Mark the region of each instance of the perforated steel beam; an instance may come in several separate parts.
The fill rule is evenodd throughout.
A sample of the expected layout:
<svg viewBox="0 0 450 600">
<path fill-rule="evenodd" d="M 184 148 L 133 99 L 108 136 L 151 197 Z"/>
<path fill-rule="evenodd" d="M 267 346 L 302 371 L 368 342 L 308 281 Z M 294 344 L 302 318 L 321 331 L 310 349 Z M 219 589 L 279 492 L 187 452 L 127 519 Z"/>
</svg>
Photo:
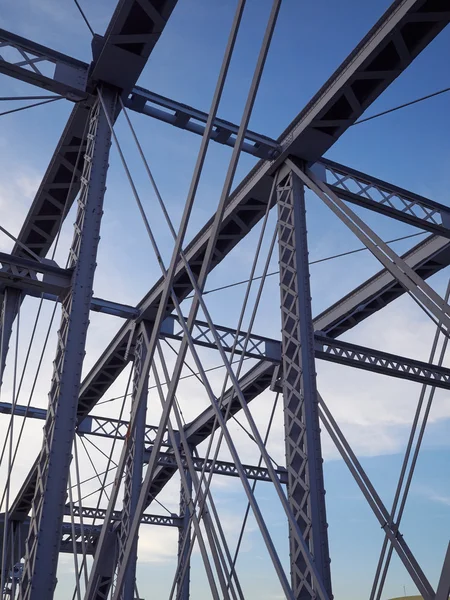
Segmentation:
<svg viewBox="0 0 450 600">
<path fill-rule="evenodd" d="M 23 575 L 20 585 L 20 595 L 23 600 L 51 599 L 54 593 L 62 522 L 71 456 L 72 443 L 75 432 L 77 403 L 79 391 L 94 273 L 109 156 L 110 134 L 105 115 L 97 102 L 91 111 L 87 155 L 83 169 L 84 186 L 81 192 L 69 263 L 74 270 L 72 286 L 63 303 L 57 350 L 44 432 L 43 446 L 37 464 L 40 485 L 36 487 L 32 504 L 33 508 L 27 540 Z M 108 109 L 113 112 L 116 99 L 116 93 L 105 90 Z"/>
<path fill-rule="evenodd" d="M 160 515 L 144 513 L 141 519 L 142 524 L 175 527 L 181 527 L 182 523 L 180 517 L 174 514 L 172 515 Z M 74 504 L 72 508 L 74 517 L 81 517 L 84 519 L 94 519 L 97 521 L 103 521 L 106 514 L 106 509 L 95 507 L 81 506 Z M 117 522 L 121 520 L 122 516 L 121 511 L 113 511 L 111 522 Z M 71 511 L 69 506 L 65 506 L 65 515 L 70 517 Z"/>
<path fill-rule="evenodd" d="M 449 238 L 450 234 L 450 208 L 446 206 L 404 189 L 327 159 L 321 159 L 312 170 L 320 179 L 327 183 L 329 187 L 339 198 L 430 232 Z"/>
<path fill-rule="evenodd" d="M 314 334 L 311 307 L 307 241 L 306 212 L 303 186 L 297 175 L 291 172 L 277 185 L 278 231 L 280 278 L 282 339 L 282 380 L 289 503 L 311 554 L 328 597 L 332 598 L 330 566 L 325 501 L 315 365 L 314 360 Z M 317 597 L 316 585 L 309 566 L 303 556 L 297 540 L 290 530 L 290 558 L 292 587 L 296 600 L 311 600 Z"/>
<path fill-rule="evenodd" d="M 418 382 L 444 389 L 450 389 L 450 369 L 442 367 L 425 362 L 409 359 L 392 354 L 363 347 L 358 345 L 327 338 L 327 336 L 315 335 L 315 353 L 316 357 L 329 361 L 373 372 Z"/>
</svg>

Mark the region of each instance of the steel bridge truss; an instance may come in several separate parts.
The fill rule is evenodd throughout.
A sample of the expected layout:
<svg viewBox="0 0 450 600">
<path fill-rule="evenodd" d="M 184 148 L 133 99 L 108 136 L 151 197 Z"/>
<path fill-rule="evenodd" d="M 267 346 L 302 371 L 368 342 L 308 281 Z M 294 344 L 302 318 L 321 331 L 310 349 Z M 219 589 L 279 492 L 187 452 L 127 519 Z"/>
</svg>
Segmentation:
<svg viewBox="0 0 450 600">
<path fill-rule="evenodd" d="M 450 264 L 450 209 L 444 205 L 324 157 L 325 153 L 450 22 L 450 9 L 438 0 L 397 0 L 276 141 L 247 127 L 282 1 L 274 0 L 241 123 L 233 124 L 216 115 L 246 1 L 239 0 L 210 112 L 206 113 L 135 85 L 178 0 L 120 0 L 104 36 L 93 36 L 91 65 L 0 29 L 0 73 L 47 90 L 73 103 L 71 114 L 11 253 L 0 253 L 1 335 L 0 383 L 9 360 L 10 339 L 22 303 L 28 295 L 61 305 L 61 317 L 48 408 L 0 402 L 0 414 L 9 415 L 11 428 L 16 416 L 44 421 L 42 449 L 15 498 L 10 501 L 8 472 L 6 510 L 0 514 L 1 597 L 35 600 L 54 597 L 59 553 L 73 553 L 76 570 L 76 593 L 87 600 L 133 600 L 137 595 L 138 532 L 144 524 L 178 529 L 178 557 L 171 597 L 190 599 L 190 556 L 197 544 L 213 598 L 244 599 L 236 562 L 242 537 L 233 556 L 215 504 L 211 480 L 219 475 L 239 478 L 262 537 L 285 597 L 291 600 L 331 600 L 333 596 L 320 426 L 328 432 L 386 535 L 370 599 L 379 600 L 392 552 L 396 553 L 424 600 L 446 600 L 450 594 L 449 549 L 439 582 L 430 583 L 400 530 L 400 515 L 385 506 L 317 389 L 316 359 L 421 383 L 423 390 L 450 389 L 450 370 L 439 363 L 420 361 L 343 341 L 337 338 L 407 292 L 437 323 L 437 336 L 450 332 L 450 307 L 425 280 Z M 131 128 L 130 110 L 203 137 L 198 160 L 179 231 L 168 221 L 174 240 L 174 253 L 167 268 L 160 259 L 162 276 L 136 307 L 93 296 L 93 285 L 111 142 L 118 144 L 113 125 L 122 111 Z M 277 210 L 277 224 L 258 294 L 262 291 L 271 255 L 278 240 L 281 340 L 272 339 L 252 331 L 258 300 L 248 330 L 242 328 L 243 311 L 236 329 L 213 323 L 203 297 L 207 276 L 258 223 L 263 222 L 254 264 L 255 268 L 271 208 Z M 305 189 L 318 196 L 381 263 L 383 270 L 318 316 L 312 318 Z M 216 214 L 186 246 L 184 237 L 209 141 L 233 148 L 229 167 Z M 112 447 L 107 466 L 101 475 L 88 455 L 104 494 L 108 472 L 112 476 L 107 507 L 85 505 L 81 492 L 78 443 L 103 437 Z M 268 389 L 282 398 L 286 455 L 286 466 L 275 465 L 266 448 L 271 423 L 263 436 L 247 405 Z M 400 257 L 350 208 L 353 204 L 416 227 L 431 235 Z M 290 564 L 282 565 L 254 492 L 257 480 L 273 487 L 288 523 Z M 122 318 L 122 326 L 86 377 L 81 377 L 90 310 Z M 188 350 L 196 364 L 189 374 L 200 380 L 211 404 L 188 424 L 183 421 L 176 394 Z M 130 362 L 131 411 L 129 420 L 90 414 Z M 75 199 L 79 205 L 66 269 L 61 267 L 48 254 Z M 243 413 L 249 426 L 246 432 L 262 457 L 257 465 L 243 464 L 229 425 Z M 181 480 L 179 513 L 153 514 L 146 511 L 175 474 Z M 214 394 L 199 352 L 202 347 L 217 352 L 227 373 L 221 395 Z M 233 192 L 231 185 L 241 151 L 260 160 Z M 161 422 L 146 424 L 149 389 L 161 400 Z M 177 344 L 175 369 L 170 374 L 163 350 L 171 339 Z M 217 454 L 223 439 L 233 461 L 222 461 Z M 182 315 L 179 303 L 193 295 L 189 316 Z M 111 463 L 115 443 L 122 449 L 119 463 Z M 151 223 L 141 211 L 157 255 Z M 130 176 L 133 195 L 140 206 L 140 198 Z M 204 456 L 198 456 L 198 445 L 208 446 Z M 200 308 L 206 320 L 196 318 Z"/>
</svg>

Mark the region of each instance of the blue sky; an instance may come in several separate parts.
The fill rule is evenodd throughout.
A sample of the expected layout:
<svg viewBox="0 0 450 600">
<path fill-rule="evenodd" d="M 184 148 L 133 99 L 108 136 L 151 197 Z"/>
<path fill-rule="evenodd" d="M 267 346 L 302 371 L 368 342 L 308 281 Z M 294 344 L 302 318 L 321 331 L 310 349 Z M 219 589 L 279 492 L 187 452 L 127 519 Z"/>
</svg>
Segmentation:
<svg viewBox="0 0 450 600">
<path fill-rule="evenodd" d="M 390 4 L 387 0 L 362 3 L 355 0 L 304 2 L 284 0 L 252 118 L 250 128 L 276 138 Z M 448 99 L 446 95 L 350 129 L 326 156 L 447 204 L 449 184 Z M 387 505 L 391 502 L 412 417 L 420 389 L 418 385 L 319 362 L 317 384 Z M 203 110 L 208 110 L 235 5 L 235 1 L 180 0 L 138 84 Z M 338 600 L 355 600 L 368 596 L 382 538 L 380 528 L 328 439 L 324 438 L 325 470 L 334 593 Z M 112 150 L 94 295 L 122 302 L 136 304 L 160 274 L 115 149 Z M 432 583 L 436 585 L 449 536 L 450 514 L 449 457 L 450 405 L 447 392 L 438 391 L 404 519 L 403 533 Z M 0 208 L 4 227 L 17 234 L 70 111 L 70 103 L 60 102 L 1 118 Z M 90 61 L 90 33 L 70 0 L 17 0 L 2 7 L 2 27 L 83 60 Z M 173 220 L 177 223 L 182 211 L 200 138 L 134 113 L 132 119 Z M 434 328 L 411 301 L 401 299 L 348 334 L 345 339 L 426 360 Z M 249 0 L 219 115 L 238 123 L 270 7 L 270 0 Z M 449 31 L 444 31 L 368 111 L 369 115 L 448 86 Z M 379 269 L 377 261 L 366 252 L 311 267 L 314 314 L 321 311 Z M 175 532 L 154 529 L 141 535 L 140 596 L 167 595 L 174 569 Z M 310 257 L 315 259 L 358 247 L 359 243 L 316 198 L 307 194 Z M 248 596 L 271 600 L 282 596 L 254 523 L 250 523 L 238 572 Z M 217 203 L 231 150 L 223 146 L 211 145 L 187 236 L 191 238 L 211 215 Z M 171 243 L 124 121 L 120 118 L 116 129 L 154 227 L 165 261 L 170 257 Z M 208 279 L 207 289 L 246 278 L 248 274 L 260 228 L 256 228 Z M 215 482 L 218 507 L 229 535 L 236 538 L 245 504 L 238 481 Z M 280 337 L 278 278 L 268 279 L 254 331 Z M 218 323 L 235 326 L 244 292 L 243 287 L 207 296 L 208 307 Z M 259 483 L 258 496 L 280 553 L 287 560 L 284 517 L 270 489 Z M 93 314 L 84 371 L 89 369 L 119 325 L 114 318 Z M 180 401 L 187 420 L 208 404 L 201 387 L 189 379 L 180 389 Z M 358 210 L 385 240 L 415 232 L 412 227 Z M 383 595 L 384 599 L 414 592 L 414 587 L 396 558 Z M 103 33 L 116 2 L 103 0 L 83 5 L 96 32 Z M 54 348 L 54 337 L 47 350 L 32 405 L 45 406 Z M 284 459 L 282 417 L 278 414 L 269 451 L 282 463 Z M 256 421 L 264 428 L 274 396 L 268 391 L 252 408 Z M 32 87 L 2 76 L 2 95 L 36 93 Z M 21 339 L 26 342 L 38 305 L 31 299 L 23 312 Z M 233 428 L 243 456 L 248 463 L 259 460 L 252 443 Z M 57 258 L 62 265 L 71 238 L 72 214 L 66 221 Z M 192 580 L 193 598 L 209 598 L 200 566 Z M 29 447 L 38 450 L 42 423 L 27 422 Z M 26 452 L 20 458 L 15 485 L 19 485 L 35 455 Z M 176 511 L 177 485 L 174 481 L 162 497 L 166 505 Z M 245 155 L 240 160 L 236 184 L 255 162 Z M 69 577 L 72 567 L 70 556 L 61 559 L 60 578 Z M 149 420 L 158 418 L 158 398 L 150 394 Z M 97 414 L 117 415 L 116 402 L 97 407 Z M 430 281 L 443 294 L 448 276 L 445 272 Z M 201 354 L 208 366 L 220 363 L 219 356 L 206 351 Z M 106 397 L 123 393 L 126 373 Z M 10 402 L 11 372 L 1 396 Z M 211 382 L 220 389 L 224 375 L 214 375 Z M 26 402 L 30 381 L 25 379 L 22 403 Z M 1 250 L 11 249 L 9 241 L 0 238 Z M 409 247 L 411 241 L 394 246 L 400 252 Z M 52 308 L 46 305 L 42 331 Z M 275 223 L 272 215 L 264 249 Z M 83 456 L 86 473 L 91 468 Z"/>
</svg>

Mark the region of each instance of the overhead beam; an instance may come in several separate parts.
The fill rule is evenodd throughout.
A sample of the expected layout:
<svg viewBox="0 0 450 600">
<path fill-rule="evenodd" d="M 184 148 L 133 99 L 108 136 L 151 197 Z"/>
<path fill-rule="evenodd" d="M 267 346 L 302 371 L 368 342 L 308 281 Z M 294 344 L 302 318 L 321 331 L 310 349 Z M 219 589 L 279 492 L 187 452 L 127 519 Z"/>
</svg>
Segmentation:
<svg viewBox="0 0 450 600">
<path fill-rule="evenodd" d="M 312 170 L 318 178 L 325 182 L 339 198 L 422 229 L 445 237 L 450 238 L 450 208 L 444 205 L 356 170 L 327 159 L 322 158 Z"/>
<path fill-rule="evenodd" d="M 75 505 L 71 508 L 68 504 L 65 509 L 65 515 L 70 516 L 73 511 L 73 516 L 86 519 L 104 520 L 106 513 L 106 509 L 95 507 L 91 507 Z M 141 519 L 142 524 L 156 525 L 174 527 L 179 527 L 182 525 L 180 517 L 174 514 L 170 515 L 159 515 L 144 513 Z M 112 517 L 112 522 L 117 522 L 121 520 L 121 511 L 114 511 Z M 101 528 L 102 523 L 98 524 Z"/>
<path fill-rule="evenodd" d="M 177 101 L 160 95 L 137 86 L 132 89 L 125 101 L 125 106 L 133 111 L 147 115 L 181 129 L 189 131 L 198 135 L 203 135 L 208 117 L 208 113 L 199 110 Z M 247 129 L 242 147 L 242 151 L 264 159 L 273 159 L 280 153 L 281 147 L 277 141 Z M 233 148 L 239 128 L 236 124 L 216 117 L 210 140 Z"/>
<path fill-rule="evenodd" d="M 195 470 L 199 472 L 206 471 L 204 472 L 235 477 L 239 477 L 238 471 L 234 463 L 221 460 L 215 460 L 198 457 L 192 457 L 192 462 Z M 248 479 L 252 480 L 267 481 L 271 481 L 269 473 L 267 469 L 262 467 L 247 465 L 242 465 Z M 167 452 L 161 452 L 157 460 L 158 465 L 164 467 L 168 466 L 177 469 L 177 463 L 174 454 Z M 287 472 L 285 468 L 279 467 L 276 470 L 280 483 L 287 484 Z M 182 456 L 182 461 L 183 467 L 187 468 L 187 462 L 186 458 Z M 151 450 L 145 455 L 145 462 L 148 462 Z"/>
<path fill-rule="evenodd" d="M 337 341 L 332 337 L 323 335 L 319 332 L 315 334 L 316 348 L 316 356 L 322 359 L 392 376 L 435 385 L 444 388 L 448 388 L 448 374 L 445 368 L 435 369 L 419 361 L 352 344 Z M 279 363 L 281 359 L 281 345 L 280 341 L 244 331 L 238 333 L 235 329 L 216 325 L 215 327 L 220 337 L 222 348 L 228 352 L 234 351 L 238 355 L 243 353 L 247 357 Z M 27 266 L 30 265 L 38 271 L 64 282 L 69 273 L 52 265 L 12 257 L 0 252 L 0 263 L 11 268 L 11 263 L 24 266 L 19 274 L 32 286 L 45 283 L 35 280 L 35 271 Z M 195 321 L 192 332 L 193 343 L 216 350 L 217 344 L 207 322 Z M 91 304 L 91 309 L 127 317 L 134 310 L 135 317 L 139 317 L 139 310 L 94 298 Z M 171 315 L 166 318 L 161 329 L 161 336 L 181 341 L 183 337 L 183 328 L 178 319 Z M 98 435 L 105 435 L 106 431 L 111 429 L 111 423 L 106 419 L 103 424 L 97 417 L 83 419 L 79 426 L 79 431 L 87 432 L 88 423 Z M 5 276 L 19 279 L 18 269 L 10 269 Z M 70 277 L 62 288 L 66 289 L 70 282 Z M 0 270 L 0 284 L 2 280 L 3 270 Z M 126 422 L 118 422 L 116 429 Z M 47 284 L 48 288 L 53 284 L 53 279 Z"/>
<path fill-rule="evenodd" d="M 78 101 L 87 97 L 86 89 L 89 65 L 83 62 L 0 28 L 0 73 L 4 74 L 63 96 L 72 101 Z"/>
<path fill-rule="evenodd" d="M 409 380 L 444 389 L 450 389 L 450 369 L 436 365 L 368 348 L 315 334 L 315 354 L 317 358 L 373 372 Z"/>
</svg>

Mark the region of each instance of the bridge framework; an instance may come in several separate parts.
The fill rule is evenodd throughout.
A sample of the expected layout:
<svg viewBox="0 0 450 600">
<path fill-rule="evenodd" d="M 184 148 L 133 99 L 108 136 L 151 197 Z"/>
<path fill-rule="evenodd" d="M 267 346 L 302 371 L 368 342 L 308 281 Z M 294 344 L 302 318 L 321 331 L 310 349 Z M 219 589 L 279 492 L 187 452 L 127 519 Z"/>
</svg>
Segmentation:
<svg viewBox="0 0 450 600">
<path fill-rule="evenodd" d="M 197 542 L 213 598 L 244 598 L 237 568 L 219 518 L 210 484 L 213 473 L 239 477 L 286 599 L 333 598 L 319 423 L 328 431 L 386 534 L 371 598 L 380 597 L 393 550 L 397 554 L 424 600 L 444 600 L 450 593 L 447 555 L 439 582 L 432 586 L 402 535 L 396 506 L 387 510 L 318 391 L 315 361 L 321 359 L 415 381 L 430 389 L 450 387 L 450 371 L 440 364 L 401 357 L 338 340 L 339 336 L 407 291 L 437 324 L 437 336 L 450 330 L 450 305 L 425 280 L 450 264 L 450 208 L 324 157 L 326 152 L 450 21 L 450 10 L 437 0 L 397 0 L 277 141 L 247 129 L 282 0 L 274 0 L 240 125 L 221 120 L 216 114 L 246 3 L 239 0 L 209 114 L 136 86 L 137 80 L 177 4 L 176 0 L 120 0 L 104 36 L 93 36 L 93 60 L 90 65 L 0 29 L 1 72 L 64 97 L 75 105 L 11 253 L 0 253 L 0 289 L 2 293 L 0 382 L 6 367 L 12 330 L 22 302 L 29 295 L 61 304 L 61 320 L 47 411 L 2 402 L 0 412 L 45 420 L 42 449 L 19 492 L 2 515 L 1 597 L 35 600 L 54 596 L 59 553 L 68 551 L 82 558 L 76 591 L 86 599 L 134 600 L 136 593 L 137 536 L 142 522 L 179 528 L 178 562 L 174 585 L 178 599 L 189 599 L 190 555 Z M 174 252 L 167 267 L 160 261 L 162 276 L 136 308 L 93 297 L 93 283 L 111 143 L 118 143 L 113 125 L 121 112 L 129 121 L 128 110 L 142 113 L 203 137 L 180 229 L 167 222 L 174 239 Z M 208 275 L 261 220 L 264 229 L 270 209 L 276 205 L 280 272 L 281 342 L 243 330 L 241 319 L 235 330 L 213 323 L 203 296 Z M 315 319 L 311 315 L 305 187 L 316 194 L 382 264 L 383 270 Z M 107 508 L 78 506 L 72 499 L 71 462 L 77 459 L 77 440 L 92 434 L 123 442 Z M 233 150 L 216 214 L 186 247 L 184 238 L 209 142 L 225 144 Z M 276 469 L 247 404 L 268 388 L 282 396 L 287 467 Z M 420 228 L 431 235 L 400 258 L 349 205 L 354 204 Z M 253 490 L 258 479 L 274 487 L 289 528 L 290 578 L 281 562 Z M 86 377 L 81 378 L 90 310 L 117 316 L 125 323 Z M 190 352 L 211 405 L 190 423 L 183 423 L 176 396 L 186 353 Z M 133 363 L 131 419 L 108 419 L 89 414 L 129 363 Z M 243 465 L 228 423 L 241 410 L 262 458 L 259 465 Z M 75 199 L 78 209 L 67 269 L 46 258 Z M 176 472 L 181 480 L 179 515 L 161 516 L 144 512 Z M 197 347 L 214 348 L 220 356 L 230 385 L 218 396 L 214 394 Z M 145 425 L 149 377 L 155 380 L 162 413 L 159 424 Z M 221 461 L 210 445 L 204 458 L 198 458 L 197 446 L 217 433 L 224 439 L 233 462 Z M 231 186 L 241 151 L 261 159 L 233 192 Z M 175 370 L 170 374 L 162 350 L 163 339 L 179 342 Z M 156 253 L 158 249 L 137 191 L 129 179 Z M 180 304 L 193 293 L 189 316 L 182 315 Z M 243 359 L 256 363 L 243 373 Z M 87 524 L 85 519 L 101 519 L 101 524 Z M 88 573 L 87 554 L 95 557 Z M 200 308 L 206 321 L 196 319 Z"/>
</svg>

